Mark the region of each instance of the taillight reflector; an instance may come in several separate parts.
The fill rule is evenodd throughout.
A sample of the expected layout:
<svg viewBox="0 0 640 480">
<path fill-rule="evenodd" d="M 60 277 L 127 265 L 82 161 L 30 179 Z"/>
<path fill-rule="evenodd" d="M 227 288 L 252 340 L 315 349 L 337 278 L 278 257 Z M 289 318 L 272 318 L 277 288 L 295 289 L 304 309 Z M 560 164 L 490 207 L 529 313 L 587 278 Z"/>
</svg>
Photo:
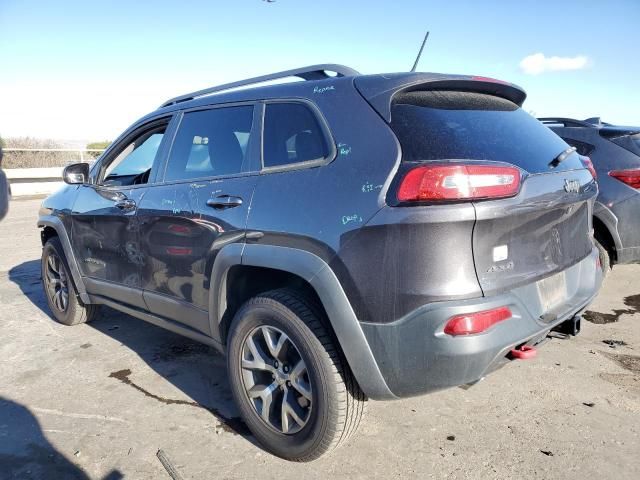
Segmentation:
<svg viewBox="0 0 640 480">
<path fill-rule="evenodd" d="M 454 316 L 450 318 L 445 326 L 444 331 L 446 334 L 454 336 L 476 334 L 485 331 L 497 323 L 504 321 L 512 317 L 512 311 L 507 307 L 500 307 L 494 309 L 478 312 Z"/>
<path fill-rule="evenodd" d="M 597 179 L 597 174 L 593 164 L 590 158 L 591 157 L 584 156 L 580 156 L 580 159 L 584 167 L 589 170 L 589 171 L 594 179 Z"/>
<path fill-rule="evenodd" d="M 616 170 L 609 172 L 609 175 L 619 180 L 633 188 L 640 189 L 640 169 L 630 169 L 626 170 Z"/>
<path fill-rule="evenodd" d="M 190 234 L 191 232 L 191 228 L 185 225 L 172 224 L 168 226 L 168 230 L 172 232 L 172 233 L 183 234 Z"/>
<path fill-rule="evenodd" d="M 178 256 L 191 255 L 192 253 L 192 249 L 187 247 L 167 247 L 166 249 L 166 253 L 173 256 Z"/>
<path fill-rule="evenodd" d="M 425 165 L 410 170 L 403 179 L 398 190 L 398 200 L 402 202 L 420 201 L 466 200 L 477 199 L 507 198 L 517 194 L 520 184 L 520 171 L 514 167 L 498 166 L 450 164 L 452 165 Z"/>
</svg>

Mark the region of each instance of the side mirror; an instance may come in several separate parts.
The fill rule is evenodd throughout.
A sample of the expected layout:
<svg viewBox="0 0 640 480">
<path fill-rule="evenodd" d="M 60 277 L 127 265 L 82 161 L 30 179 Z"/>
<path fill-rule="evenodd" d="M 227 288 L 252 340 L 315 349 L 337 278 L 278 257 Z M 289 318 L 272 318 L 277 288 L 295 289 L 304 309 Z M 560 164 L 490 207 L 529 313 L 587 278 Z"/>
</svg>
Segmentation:
<svg viewBox="0 0 640 480">
<path fill-rule="evenodd" d="M 84 184 L 88 183 L 89 175 L 89 164 L 85 163 L 77 163 L 66 166 L 63 171 L 63 179 L 65 183 L 70 184 Z"/>
<path fill-rule="evenodd" d="M 5 174 L 0 167 L 0 220 L 2 220 L 6 214 L 8 210 L 9 201 L 10 195 L 10 191 L 9 184 Z"/>
</svg>

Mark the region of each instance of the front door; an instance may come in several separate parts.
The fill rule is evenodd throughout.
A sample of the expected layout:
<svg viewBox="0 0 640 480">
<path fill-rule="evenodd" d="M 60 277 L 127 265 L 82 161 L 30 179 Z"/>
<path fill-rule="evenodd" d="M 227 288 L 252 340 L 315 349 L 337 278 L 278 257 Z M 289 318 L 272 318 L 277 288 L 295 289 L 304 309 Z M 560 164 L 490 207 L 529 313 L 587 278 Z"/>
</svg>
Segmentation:
<svg viewBox="0 0 640 480">
<path fill-rule="evenodd" d="M 95 176 L 91 184 L 81 186 L 71 214 L 72 220 L 71 242 L 88 290 L 92 294 L 108 297 L 143 308 L 140 277 L 140 270 L 143 260 L 139 239 L 139 228 L 136 215 L 139 206 L 147 190 L 147 184 L 154 171 L 169 119 L 164 119 L 148 125 L 128 136 L 106 155 L 93 171 Z"/>
<path fill-rule="evenodd" d="M 244 242 L 245 227 L 257 175 L 251 173 L 252 160 L 259 154 L 258 144 L 252 136 L 254 105 L 235 105 L 183 113 L 167 161 L 162 183 L 148 189 L 138 209 L 141 249 L 146 254 L 141 276 L 145 303 L 152 313 L 177 321 L 206 334 L 210 334 L 208 311 L 208 297 L 211 269 L 217 253 L 227 244 Z"/>
</svg>

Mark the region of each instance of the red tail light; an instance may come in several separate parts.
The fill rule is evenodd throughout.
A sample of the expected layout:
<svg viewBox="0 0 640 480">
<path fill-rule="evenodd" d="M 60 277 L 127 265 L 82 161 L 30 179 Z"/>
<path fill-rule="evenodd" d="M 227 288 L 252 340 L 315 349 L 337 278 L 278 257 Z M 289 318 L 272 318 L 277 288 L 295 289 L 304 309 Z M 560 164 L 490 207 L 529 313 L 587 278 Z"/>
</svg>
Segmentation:
<svg viewBox="0 0 640 480">
<path fill-rule="evenodd" d="M 507 307 L 498 307 L 500 308 L 473 313 L 455 316 L 449 319 L 444 329 L 445 334 L 456 336 L 481 333 L 496 324 L 512 317 L 512 311 Z"/>
<path fill-rule="evenodd" d="M 594 179 L 597 179 L 597 174 L 593 164 L 590 158 L 591 157 L 584 156 L 580 156 L 581 161 L 585 168 L 588 169 Z"/>
<path fill-rule="evenodd" d="M 626 170 L 617 170 L 609 172 L 609 175 L 619 180 L 633 188 L 640 189 L 640 169 L 630 169 Z"/>
<path fill-rule="evenodd" d="M 453 164 L 449 165 L 425 165 L 410 170 L 403 179 L 398 190 L 398 200 L 403 202 L 420 201 L 433 201 L 487 199 L 504 198 L 514 196 L 518 193 L 520 185 L 520 171 L 514 167 L 478 165 L 468 165 Z"/>
</svg>

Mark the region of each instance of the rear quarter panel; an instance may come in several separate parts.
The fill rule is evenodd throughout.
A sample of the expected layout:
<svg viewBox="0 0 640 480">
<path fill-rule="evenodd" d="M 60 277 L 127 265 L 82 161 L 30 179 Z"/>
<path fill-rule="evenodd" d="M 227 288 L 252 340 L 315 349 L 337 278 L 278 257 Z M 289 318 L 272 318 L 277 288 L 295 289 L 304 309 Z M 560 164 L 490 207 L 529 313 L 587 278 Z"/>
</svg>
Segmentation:
<svg viewBox="0 0 640 480">
<path fill-rule="evenodd" d="M 320 90 L 310 85 L 307 92 L 297 89 L 298 98 L 302 95 L 319 107 L 332 133 L 337 153 L 334 161 L 322 166 L 262 174 L 255 189 L 247 226 L 248 236 L 247 243 L 269 244 L 307 250 L 319 257 L 333 269 L 353 305 L 362 304 L 357 300 L 362 294 L 360 285 L 372 279 L 352 277 L 353 269 L 345 261 L 342 254 L 351 242 L 356 242 L 362 228 L 383 206 L 387 186 L 400 161 L 400 152 L 397 140 L 389 128 L 353 87 L 353 78 L 336 79 L 331 89 Z M 368 256 L 365 261 L 376 263 L 382 259 Z M 362 251 L 362 256 L 373 252 Z M 250 233 L 260 231 L 262 236 Z M 362 312 L 355 311 L 360 319 Z"/>
</svg>

